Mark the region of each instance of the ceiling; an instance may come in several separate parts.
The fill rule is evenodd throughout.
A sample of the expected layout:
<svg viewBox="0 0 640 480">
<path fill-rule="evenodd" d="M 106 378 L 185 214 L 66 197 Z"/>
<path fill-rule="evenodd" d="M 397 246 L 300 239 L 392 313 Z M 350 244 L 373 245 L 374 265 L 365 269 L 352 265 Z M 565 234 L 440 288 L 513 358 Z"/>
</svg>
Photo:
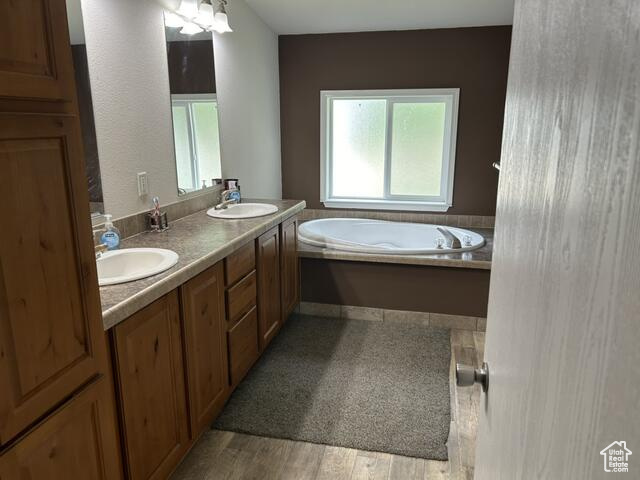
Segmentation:
<svg viewBox="0 0 640 480">
<path fill-rule="evenodd" d="M 328 0 L 245 0 L 272 30 L 279 34 L 289 34 L 418 29 L 500 25 L 512 25 L 514 0 Z M 230 18 L 232 14 L 233 0 L 230 1 Z"/>
</svg>

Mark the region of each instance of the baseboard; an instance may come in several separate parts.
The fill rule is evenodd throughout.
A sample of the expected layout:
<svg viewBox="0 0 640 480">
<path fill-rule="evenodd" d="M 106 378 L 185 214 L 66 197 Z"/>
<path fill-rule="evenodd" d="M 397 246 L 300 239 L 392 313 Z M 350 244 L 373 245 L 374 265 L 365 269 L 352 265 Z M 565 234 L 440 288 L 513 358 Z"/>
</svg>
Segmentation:
<svg viewBox="0 0 640 480">
<path fill-rule="evenodd" d="M 365 307 L 307 302 L 301 302 L 295 311 L 302 314 L 349 319 L 375 321 L 417 323 L 451 329 L 459 329 L 485 332 L 486 328 L 486 318 L 445 314 L 432 312 L 421 312 L 385 309 Z"/>
</svg>

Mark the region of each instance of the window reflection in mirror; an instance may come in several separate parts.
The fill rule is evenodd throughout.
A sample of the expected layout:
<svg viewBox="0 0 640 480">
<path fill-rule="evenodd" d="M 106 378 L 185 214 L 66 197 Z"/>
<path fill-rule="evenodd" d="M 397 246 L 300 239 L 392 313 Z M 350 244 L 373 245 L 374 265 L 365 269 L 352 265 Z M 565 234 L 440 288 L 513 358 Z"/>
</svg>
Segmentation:
<svg viewBox="0 0 640 480">
<path fill-rule="evenodd" d="M 86 171 L 90 201 L 90 209 L 92 216 L 104 213 L 102 185 L 97 143 L 90 81 L 82 13 L 80 0 L 66 0 L 68 24 L 75 74 L 75 81 L 77 94 L 79 115 L 80 120 Z"/>
<path fill-rule="evenodd" d="M 169 73 L 176 167 L 179 194 L 185 194 L 212 186 L 213 180 L 221 177 L 221 169 L 219 131 L 218 125 L 219 121 L 215 79 L 213 40 L 211 32 L 202 32 L 191 35 L 180 34 L 181 28 L 165 27 Z"/>
</svg>

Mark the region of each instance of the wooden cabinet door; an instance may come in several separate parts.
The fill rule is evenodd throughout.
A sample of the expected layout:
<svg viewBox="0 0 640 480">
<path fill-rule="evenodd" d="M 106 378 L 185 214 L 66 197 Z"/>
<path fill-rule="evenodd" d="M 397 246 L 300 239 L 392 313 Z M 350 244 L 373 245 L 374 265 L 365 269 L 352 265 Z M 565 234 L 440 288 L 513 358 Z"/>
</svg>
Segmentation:
<svg viewBox="0 0 640 480">
<path fill-rule="evenodd" d="M 189 397 L 191 431 L 193 439 L 209 425 L 221 410 L 227 398 L 229 390 L 226 325 L 224 299 L 224 274 L 222 261 L 187 282 L 181 287 L 186 365 Z"/>
<path fill-rule="evenodd" d="M 298 223 L 296 217 L 292 217 L 281 223 L 281 249 L 280 253 L 281 263 L 281 295 L 282 317 L 284 323 L 291 313 L 292 313 L 299 301 L 299 263 L 297 247 L 297 229 Z"/>
<path fill-rule="evenodd" d="M 0 3 L 0 16 L 3 20 L 0 35 L 0 99 L 24 99 L 47 100 L 56 102 L 67 101 L 74 101 L 75 97 L 72 61 L 67 22 L 65 0 L 5 0 Z"/>
<path fill-rule="evenodd" d="M 0 114 L 0 203 L 2 210 L 0 241 L 0 393 L 0 445 L 5 443 L 37 420 L 107 366 L 107 362 L 89 214 L 87 185 L 82 158 L 79 130 L 76 117 L 27 114 Z M 2 2 L 3 8 L 23 2 Z"/>
<path fill-rule="evenodd" d="M 188 428 L 182 355 L 182 344 L 177 291 L 173 291 L 132 316 L 115 327 L 115 350 L 120 394 L 123 435 L 125 446 L 128 477 L 133 480 L 148 479 L 165 479 L 178 463 L 188 447 Z"/>
<path fill-rule="evenodd" d="M 258 238 L 257 245 L 258 302 L 258 317 L 260 344 L 261 352 L 275 335 L 281 323 L 280 270 L 279 245 L 279 234 L 278 227 L 275 227 Z"/>
<path fill-rule="evenodd" d="M 0 456 L 0 480 L 37 480 L 41 479 L 54 480 L 82 479 L 93 480 L 109 480 L 122 478 L 115 419 L 111 397 L 111 390 L 106 379 L 103 377 L 88 386 Z"/>
</svg>

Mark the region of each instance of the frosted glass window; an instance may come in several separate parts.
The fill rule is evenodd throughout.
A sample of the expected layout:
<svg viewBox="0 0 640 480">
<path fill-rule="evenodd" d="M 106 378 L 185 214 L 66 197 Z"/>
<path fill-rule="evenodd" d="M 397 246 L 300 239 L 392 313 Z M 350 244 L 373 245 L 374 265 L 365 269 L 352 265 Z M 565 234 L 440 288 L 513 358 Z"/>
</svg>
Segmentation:
<svg viewBox="0 0 640 480">
<path fill-rule="evenodd" d="M 172 109 L 177 176 L 179 193 L 185 193 L 200 189 L 204 186 L 212 186 L 212 179 L 221 178 L 221 167 L 218 114 L 217 102 L 215 94 L 174 94 L 172 98 Z"/>
<path fill-rule="evenodd" d="M 445 103 L 393 103 L 390 195 L 425 196 L 439 196 L 441 191 L 442 167 L 445 126 L 445 115 L 446 107 Z"/>
<path fill-rule="evenodd" d="M 345 91 L 321 91 L 321 200 L 327 207 L 435 211 L 446 211 L 452 204 L 459 89 L 448 89 Z"/>
<path fill-rule="evenodd" d="M 386 120 L 386 102 L 382 100 L 336 100 L 333 105 L 332 144 L 332 155 L 334 159 L 332 177 L 333 195 L 338 197 L 373 198 L 383 196 L 384 188 L 385 128 Z"/>
<path fill-rule="evenodd" d="M 199 102 L 192 104 L 195 137 L 198 166 L 198 170 L 201 178 L 209 180 L 216 178 L 221 178 L 221 169 L 217 103 L 213 102 Z"/>
<path fill-rule="evenodd" d="M 191 190 L 195 188 L 193 174 L 192 156 L 189 129 L 188 110 L 186 106 L 182 105 L 174 105 L 172 108 L 174 132 L 174 137 L 178 185 L 187 190 Z"/>
</svg>

